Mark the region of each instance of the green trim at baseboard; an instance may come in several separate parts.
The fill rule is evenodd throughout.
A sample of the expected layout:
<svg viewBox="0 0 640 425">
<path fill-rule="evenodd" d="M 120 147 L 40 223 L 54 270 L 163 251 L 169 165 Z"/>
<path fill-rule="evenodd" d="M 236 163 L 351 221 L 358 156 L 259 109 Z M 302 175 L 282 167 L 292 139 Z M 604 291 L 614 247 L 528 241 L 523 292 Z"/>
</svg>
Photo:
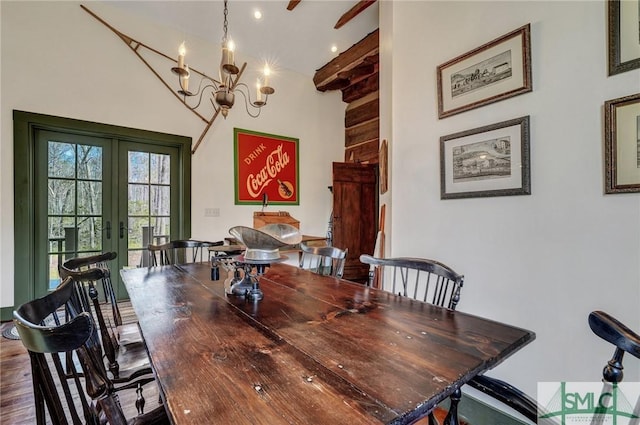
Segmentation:
<svg viewBox="0 0 640 425">
<path fill-rule="evenodd" d="M 0 309 L 0 321 L 5 322 L 5 321 L 9 321 L 13 319 L 13 313 L 14 307 L 3 307 L 1 308 Z"/>
</svg>

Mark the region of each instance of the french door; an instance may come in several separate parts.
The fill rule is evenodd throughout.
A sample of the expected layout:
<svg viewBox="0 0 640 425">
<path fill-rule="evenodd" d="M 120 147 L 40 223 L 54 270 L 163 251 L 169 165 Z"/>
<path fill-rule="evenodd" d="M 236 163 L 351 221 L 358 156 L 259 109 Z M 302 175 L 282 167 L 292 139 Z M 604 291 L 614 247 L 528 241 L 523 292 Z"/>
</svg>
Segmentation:
<svg viewBox="0 0 640 425">
<path fill-rule="evenodd" d="M 35 261 L 34 276 L 34 292 L 38 297 L 56 288 L 60 281 L 57 267 L 69 258 L 114 250 L 117 254 L 117 265 L 113 264 L 112 277 L 118 298 L 127 298 L 126 291 L 119 281 L 118 268 L 146 266 L 148 261 L 146 247 L 150 243 L 158 243 L 183 237 L 184 227 L 181 223 L 180 152 L 179 147 L 37 128 L 34 132 L 35 145 L 34 248 Z"/>
<path fill-rule="evenodd" d="M 154 146 L 137 143 L 125 142 L 119 144 L 119 165 L 128 171 L 120 175 L 118 187 L 118 249 L 121 254 L 121 267 L 137 267 L 150 265 L 146 248 L 148 244 L 161 244 L 173 239 L 178 239 L 179 227 L 178 215 L 179 205 L 178 186 L 179 174 L 171 171 L 180 168 L 176 148 Z"/>
</svg>

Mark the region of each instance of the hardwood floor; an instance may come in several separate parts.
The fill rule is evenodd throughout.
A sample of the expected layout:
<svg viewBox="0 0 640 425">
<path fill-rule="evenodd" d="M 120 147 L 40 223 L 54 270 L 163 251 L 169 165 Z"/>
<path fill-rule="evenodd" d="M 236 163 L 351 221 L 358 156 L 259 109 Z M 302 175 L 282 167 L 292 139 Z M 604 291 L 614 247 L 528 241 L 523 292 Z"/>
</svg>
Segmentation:
<svg viewBox="0 0 640 425">
<path fill-rule="evenodd" d="M 29 357 L 21 342 L 17 340 L 10 340 L 0 336 L 0 424 L 6 425 L 35 424 L 35 410 L 33 402 L 33 397 Z M 5 323 L 2 329 L 6 326 L 10 326 L 10 323 Z"/>
</svg>

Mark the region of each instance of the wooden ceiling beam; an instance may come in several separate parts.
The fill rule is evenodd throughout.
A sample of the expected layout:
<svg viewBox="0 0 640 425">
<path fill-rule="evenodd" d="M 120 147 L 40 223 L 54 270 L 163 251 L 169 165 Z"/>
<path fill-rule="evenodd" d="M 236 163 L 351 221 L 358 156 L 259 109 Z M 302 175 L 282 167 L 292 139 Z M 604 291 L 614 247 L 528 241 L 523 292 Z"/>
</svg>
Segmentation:
<svg viewBox="0 0 640 425">
<path fill-rule="evenodd" d="M 290 0 L 287 6 L 287 10 L 291 11 L 292 10 L 299 4 L 301 0 Z"/>
<path fill-rule="evenodd" d="M 377 0 L 361 0 L 348 11 L 342 15 L 333 28 L 338 29 L 350 21 L 367 8 L 373 4 Z"/>
<path fill-rule="evenodd" d="M 318 91 L 326 91 L 328 87 L 334 87 L 333 80 L 343 80 L 348 71 L 362 64 L 369 65 L 376 59 L 379 51 L 379 30 L 375 30 L 350 48 L 342 53 L 314 73 L 313 81 Z"/>
</svg>

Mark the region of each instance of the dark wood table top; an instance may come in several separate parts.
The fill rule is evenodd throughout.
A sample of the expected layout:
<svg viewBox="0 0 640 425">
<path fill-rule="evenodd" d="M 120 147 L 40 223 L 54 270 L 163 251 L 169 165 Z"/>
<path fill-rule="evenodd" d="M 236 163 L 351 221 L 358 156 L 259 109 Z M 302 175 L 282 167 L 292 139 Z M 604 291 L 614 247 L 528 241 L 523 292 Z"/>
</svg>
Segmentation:
<svg viewBox="0 0 640 425">
<path fill-rule="evenodd" d="M 475 375 L 490 369 L 535 338 L 533 332 L 456 311 L 452 311 L 331 277 L 320 276 L 288 265 L 274 264 L 259 281 L 265 299 L 256 303 L 224 293 L 223 280 L 211 281 L 208 264 L 185 265 L 123 270 L 122 275 L 131 299 L 170 418 L 176 424 L 336 424 L 408 423 L 430 411 L 434 406 Z"/>
</svg>

